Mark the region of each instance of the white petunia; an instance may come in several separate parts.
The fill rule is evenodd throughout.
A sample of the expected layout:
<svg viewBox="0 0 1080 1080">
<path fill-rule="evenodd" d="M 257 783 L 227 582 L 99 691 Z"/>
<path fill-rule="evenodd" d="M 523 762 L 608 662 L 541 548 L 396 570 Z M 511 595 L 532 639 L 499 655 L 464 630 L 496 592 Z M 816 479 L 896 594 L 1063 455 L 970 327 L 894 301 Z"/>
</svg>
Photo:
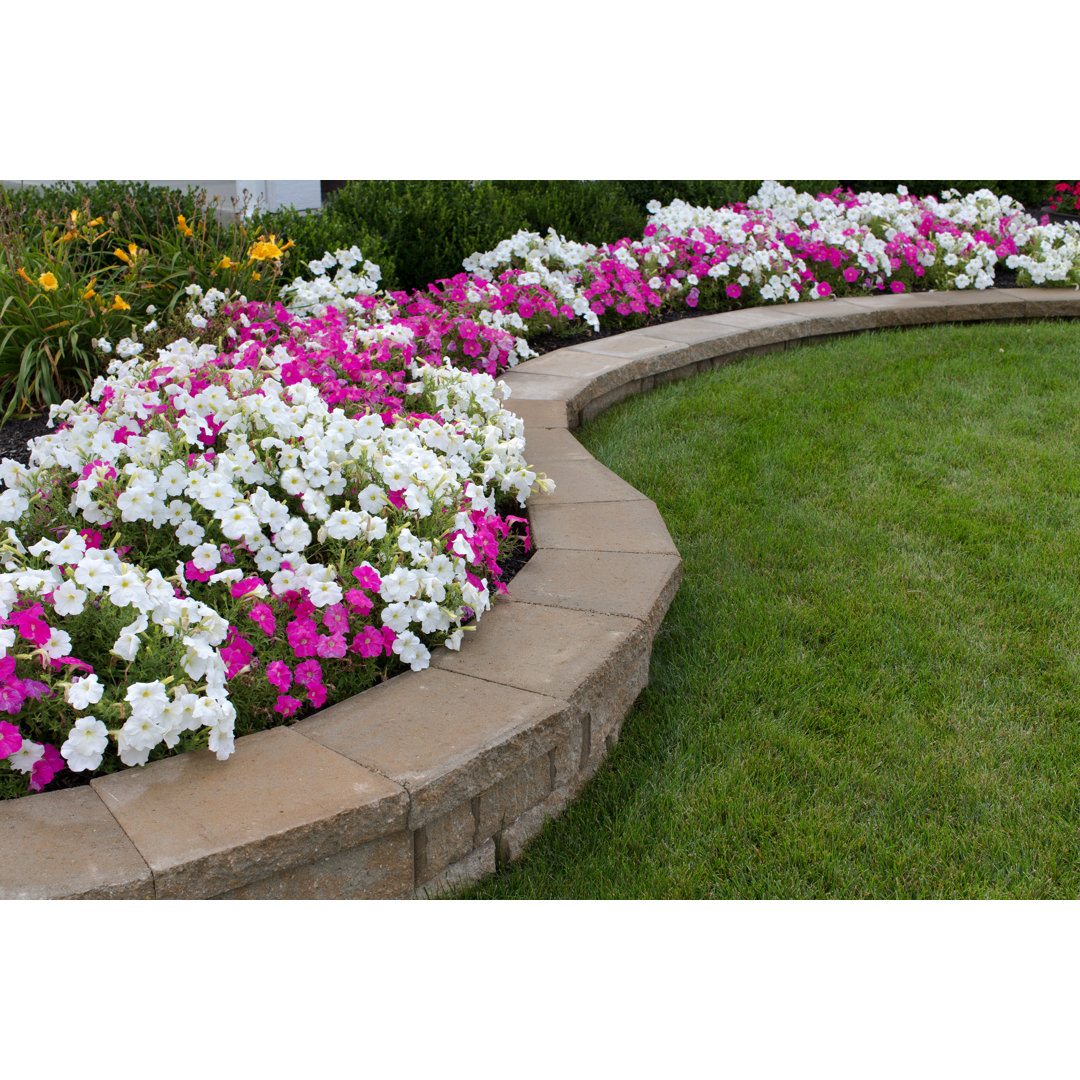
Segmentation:
<svg viewBox="0 0 1080 1080">
<path fill-rule="evenodd" d="M 74 581 L 66 580 L 53 591 L 53 601 L 56 612 L 62 616 L 77 615 L 83 611 L 87 594 L 76 586 Z"/>
<path fill-rule="evenodd" d="M 95 673 L 85 677 L 73 679 L 71 686 L 65 691 L 65 700 L 74 708 L 81 711 L 90 705 L 99 702 L 103 696 L 104 686 L 100 683 Z"/>
<path fill-rule="evenodd" d="M 76 721 L 67 738 L 60 748 L 60 753 L 73 772 L 92 771 L 99 767 L 108 744 L 108 733 L 104 723 L 92 716 L 84 716 Z"/>
</svg>

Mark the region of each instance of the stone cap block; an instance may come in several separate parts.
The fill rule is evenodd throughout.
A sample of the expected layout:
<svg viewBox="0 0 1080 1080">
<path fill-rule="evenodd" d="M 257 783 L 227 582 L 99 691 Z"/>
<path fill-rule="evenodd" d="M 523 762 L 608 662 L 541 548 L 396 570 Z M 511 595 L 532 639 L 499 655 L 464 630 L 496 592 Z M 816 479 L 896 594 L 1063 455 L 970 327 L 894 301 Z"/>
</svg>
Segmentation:
<svg viewBox="0 0 1080 1080">
<path fill-rule="evenodd" d="M 566 400 L 531 399 L 524 395 L 521 397 L 513 396 L 502 404 L 523 420 L 527 432 L 542 428 L 565 429 L 578 426 L 578 415 L 576 411 L 569 409 Z"/>
<path fill-rule="evenodd" d="M 1025 305 L 1023 299 L 1014 295 L 1018 290 L 989 289 L 892 294 L 875 297 L 855 297 L 845 299 L 845 303 L 857 308 L 877 313 L 882 327 L 893 327 L 941 322 L 1032 317 Z"/>
<path fill-rule="evenodd" d="M 573 704 L 578 695 L 618 658 L 628 643 L 642 635 L 642 625 L 638 620 L 582 611 L 517 602 L 494 609 L 483 616 L 486 632 L 459 653 L 443 649 L 431 660 L 434 668 L 518 688 Z"/>
<path fill-rule="evenodd" d="M 153 899 L 154 889 L 150 868 L 95 792 L 89 786 L 39 794 L 0 803 L 0 899 Z"/>
<path fill-rule="evenodd" d="M 461 654 L 441 648 L 434 653 L 432 666 L 421 672 L 409 672 L 298 723 L 292 730 L 385 776 L 406 789 L 410 797 L 409 828 L 417 828 L 510 775 L 526 761 L 553 748 L 576 717 L 567 702 L 545 692 L 530 692 L 504 682 L 509 668 L 533 666 L 524 652 L 500 655 L 493 665 L 484 666 L 465 659 L 465 668 L 483 667 L 485 678 L 448 669 L 455 659 L 498 654 L 504 639 L 489 627 L 492 621 L 515 605 L 506 605 L 484 615 L 475 639 L 464 644 Z"/>
<path fill-rule="evenodd" d="M 571 460 L 594 460 L 590 454 L 567 428 L 532 427 L 526 424 L 525 438 L 526 442 L 526 460 L 531 464 L 535 461 L 545 461 L 545 467 L 554 465 L 559 462 Z"/>
<path fill-rule="evenodd" d="M 234 755 L 222 763 L 210 751 L 197 751 L 155 762 L 151 768 L 135 768 L 94 780 L 91 785 L 153 871 L 156 898 L 207 898 L 406 827 L 407 796 L 400 786 L 282 726 L 238 738 Z"/>
<path fill-rule="evenodd" d="M 647 500 L 578 504 L 546 505 L 541 496 L 529 499 L 529 512 L 532 535 L 539 550 L 547 548 L 593 551 L 617 551 L 675 555 L 679 554 L 655 505 Z"/>
<path fill-rule="evenodd" d="M 1027 288 L 1008 291 L 1024 304 L 1025 317 L 1080 317 L 1080 290 L 1073 288 Z"/>
<path fill-rule="evenodd" d="M 545 549 L 538 551 L 509 585 L 510 598 L 522 602 L 625 617 L 641 620 L 654 635 L 675 594 L 682 579 L 682 563 L 678 555 Z"/>
<path fill-rule="evenodd" d="M 551 477 L 556 482 L 556 491 L 538 498 L 548 506 L 582 503 L 647 500 L 646 496 L 594 458 L 578 459 L 547 460 L 538 455 L 530 455 L 528 459 L 530 467 Z"/>
</svg>

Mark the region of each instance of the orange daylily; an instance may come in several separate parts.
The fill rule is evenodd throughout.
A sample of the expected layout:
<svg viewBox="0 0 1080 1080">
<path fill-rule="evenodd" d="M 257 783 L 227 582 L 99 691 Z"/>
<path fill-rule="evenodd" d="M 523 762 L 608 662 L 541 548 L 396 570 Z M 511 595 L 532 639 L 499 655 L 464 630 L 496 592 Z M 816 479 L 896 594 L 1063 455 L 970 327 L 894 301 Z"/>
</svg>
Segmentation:
<svg viewBox="0 0 1080 1080">
<path fill-rule="evenodd" d="M 33 280 L 28 275 L 23 267 L 19 267 L 17 270 L 17 274 L 25 281 L 32 284 Z"/>
</svg>

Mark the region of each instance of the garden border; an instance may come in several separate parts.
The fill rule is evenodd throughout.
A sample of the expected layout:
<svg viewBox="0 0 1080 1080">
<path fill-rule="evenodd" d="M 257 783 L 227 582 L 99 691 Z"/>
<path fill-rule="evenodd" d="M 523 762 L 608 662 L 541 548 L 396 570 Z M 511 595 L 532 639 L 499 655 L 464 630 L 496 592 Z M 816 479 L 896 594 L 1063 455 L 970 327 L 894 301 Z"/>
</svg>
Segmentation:
<svg viewBox="0 0 1080 1080">
<path fill-rule="evenodd" d="M 89 785 L 0 803 L 0 898 L 278 898 L 401 898 L 439 894 L 478 879 L 509 859 L 580 791 L 617 738 L 623 720 L 647 682 L 653 639 L 681 581 L 681 560 L 654 504 L 590 456 L 570 430 L 631 394 L 751 355 L 843 333 L 946 322 L 1080 318 L 1080 292 L 1055 289 L 993 289 L 817 301 L 752 308 L 653 326 L 556 350 L 504 374 L 514 393 L 508 406 L 525 419 L 529 465 L 555 479 L 557 490 L 528 504 L 536 553 L 510 584 L 509 599 L 486 614 L 458 652 L 437 649 L 426 671 L 409 672 L 295 724 L 242 737 L 226 763 L 204 750 L 96 779 Z"/>
</svg>

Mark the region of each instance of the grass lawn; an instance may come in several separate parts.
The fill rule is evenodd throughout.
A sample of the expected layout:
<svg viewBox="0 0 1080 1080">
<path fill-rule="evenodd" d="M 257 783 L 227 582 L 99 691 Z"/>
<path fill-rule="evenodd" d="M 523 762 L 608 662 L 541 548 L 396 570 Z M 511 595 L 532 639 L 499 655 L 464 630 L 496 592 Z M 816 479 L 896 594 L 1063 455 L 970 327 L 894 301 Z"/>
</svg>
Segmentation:
<svg viewBox="0 0 1080 1080">
<path fill-rule="evenodd" d="M 620 742 L 577 803 L 548 825 L 519 862 L 461 895 L 472 898 L 873 898 L 1078 897 L 1080 886 L 1080 323 L 940 326 L 859 335 L 751 359 L 623 402 L 578 433 L 589 451 L 656 502 L 684 559 L 684 581 L 655 643 L 650 685 L 626 720 Z"/>
</svg>

